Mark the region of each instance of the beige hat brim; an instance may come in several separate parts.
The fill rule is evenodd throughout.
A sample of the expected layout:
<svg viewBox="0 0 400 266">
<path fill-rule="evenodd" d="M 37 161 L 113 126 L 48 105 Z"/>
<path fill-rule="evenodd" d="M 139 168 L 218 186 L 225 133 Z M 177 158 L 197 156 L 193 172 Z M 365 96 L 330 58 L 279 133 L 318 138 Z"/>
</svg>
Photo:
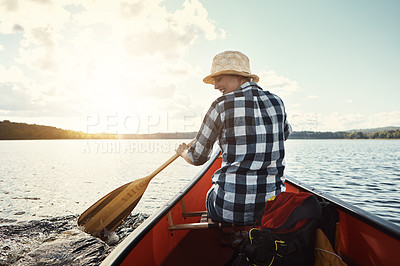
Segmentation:
<svg viewBox="0 0 400 266">
<path fill-rule="evenodd" d="M 210 75 L 206 76 L 203 80 L 204 83 L 214 85 L 214 82 L 213 77 L 214 77 L 225 74 L 236 75 L 248 77 L 253 78 L 253 82 L 257 82 L 259 81 L 259 77 L 257 75 L 253 74 L 248 74 L 248 73 L 231 70 L 223 70 L 225 71 L 220 71 Z"/>
</svg>

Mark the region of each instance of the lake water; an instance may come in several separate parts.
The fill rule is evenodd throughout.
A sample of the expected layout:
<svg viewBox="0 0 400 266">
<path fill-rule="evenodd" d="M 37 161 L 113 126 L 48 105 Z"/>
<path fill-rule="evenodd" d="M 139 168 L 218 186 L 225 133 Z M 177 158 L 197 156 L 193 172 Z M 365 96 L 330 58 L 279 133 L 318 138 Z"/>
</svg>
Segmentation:
<svg viewBox="0 0 400 266">
<path fill-rule="evenodd" d="M 79 231 L 76 227 L 76 218 L 93 203 L 112 190 L 130 181 L 146 176 L 173 155 L 175 147 L 184 140 L 33 140 L 31 141 L 0 141 L 0 264 L 33 265 L 43 263 L 91 264 L 96 265 L 109 253 L 112 247 Z M 400 140 L 288 140 L 286 144 L 286 174 L 320 190 L 331 194 L 394 223 L 400 224 Z M 183 159 L 179 158 L 152 180 L 141 201 L 128 221 L 117 233 L 122 239 L 139 223 L 177 193 L 202 168 L 188 165 Z"/>
</svg>

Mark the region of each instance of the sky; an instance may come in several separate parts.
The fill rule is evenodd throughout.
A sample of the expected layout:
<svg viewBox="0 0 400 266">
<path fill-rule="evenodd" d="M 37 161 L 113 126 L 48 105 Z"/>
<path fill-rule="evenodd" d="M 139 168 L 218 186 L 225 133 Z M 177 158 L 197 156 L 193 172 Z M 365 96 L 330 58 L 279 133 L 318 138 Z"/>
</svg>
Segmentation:
<svg viewBox="0 0 400 266">
<path fill-rule="evenodd" d="M 145 0 L 121 0 L 105 1 L 83 0 L 0 0 L 0 120 L 46 125 L 92 133 L 102 132 L 117 133 L 141 133 L 197 131 L 206 112 L 211 104 L 221 94 L 201 80 L 210 73 L 212 60 L 215 55 L 226 50 L 238 50 L 249 56 L 252 72 L 260 77 L 259 85 L 264 89 L 280 96 L 284 102 L 289 121 L 295 130 L 334 131 L 391 126 L 400 126 L 400 33 L 400 1 L 344 0 L 269 1 L 265 0 L 231 1 L 225 0 Z"/>
</svg>

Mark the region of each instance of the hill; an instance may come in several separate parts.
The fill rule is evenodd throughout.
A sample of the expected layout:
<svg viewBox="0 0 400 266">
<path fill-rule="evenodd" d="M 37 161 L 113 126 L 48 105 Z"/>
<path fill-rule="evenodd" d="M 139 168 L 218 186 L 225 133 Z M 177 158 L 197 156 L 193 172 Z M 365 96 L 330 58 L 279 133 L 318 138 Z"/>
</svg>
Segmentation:
<svg viewBox="0 0 400 266">
<path fill-rule="evenodd" d="M 390 126 L 386 127 L 373 128 L 365 129 L 356 129 L 345 131 L 348 132 L 361 132 L 365 134 L 371 134 L 376 132 L 391 131 L 400 130 L 400 127 Z"/>
<path fill-rule="evenodd" d="M 41 125 L 21 123 L 12 122 L 5 120 L 0 122 L 0 140 L 22 140 L 45 139 L 191 139 L 196 136 L 196 132 L 187 132 L 165 133 L 143 134 L 111 134 L 107 133 L 91 134 L 79 131 L 66 130 L 54 127 Z"/>
<path fill-rule="evenodd" d="M 116 136 L 112 134 L 103 133 L 99 134 L 90 134 L 78 131 L 66 130 L 54 127 L 41 125 L 11 122 L 7 120 L 3 120 L 5 121 L 0 121 L 0 140 L 16 140 L 39 139 L 109 139 L 116 138 Z"/>
<path fill-rule="evenodd" d="M 379 131 L 379 130 L 369 129 L 365 131 L 361 130 L 357 131 L 349 131 L 327 132 L 318 132 L 308 131 L 294 132 L 288 137 L 291 139 L 400 139 L 400 129 Z"/>
<path fill-rule="evenodd" d="M 42 139 L 191 139 L 195 137 L 197 132 L 156 133 L 150 134 L 111 134 L 107 133 L 91 134 L 79 131 L 67 130 L 49 126 L 12 122 L 5 120 L 0 122 L 0 140 L 19 140 Z M 293 132 L 289 138 L 292 139 L 400 139 L 400 127 L 386 127 L 382 128 L 353 130 L 348 131 L 328 132 L 298 131 Z"/>
</svg>

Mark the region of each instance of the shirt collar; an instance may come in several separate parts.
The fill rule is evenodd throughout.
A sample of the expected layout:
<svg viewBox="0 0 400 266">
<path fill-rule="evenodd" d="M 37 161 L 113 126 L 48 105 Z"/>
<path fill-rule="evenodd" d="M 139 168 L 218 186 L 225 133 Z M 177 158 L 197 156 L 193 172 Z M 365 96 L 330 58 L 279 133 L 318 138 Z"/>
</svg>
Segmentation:
<svg viewBox="0 0 400 266">
<path fill-rule="evenodd" d="M 242 84 L 237 90 L 242 90 L 249 87 L 254 86 L 258 87 L 258 86 L 256 82 L 246 82 Z"/>
</svg>

